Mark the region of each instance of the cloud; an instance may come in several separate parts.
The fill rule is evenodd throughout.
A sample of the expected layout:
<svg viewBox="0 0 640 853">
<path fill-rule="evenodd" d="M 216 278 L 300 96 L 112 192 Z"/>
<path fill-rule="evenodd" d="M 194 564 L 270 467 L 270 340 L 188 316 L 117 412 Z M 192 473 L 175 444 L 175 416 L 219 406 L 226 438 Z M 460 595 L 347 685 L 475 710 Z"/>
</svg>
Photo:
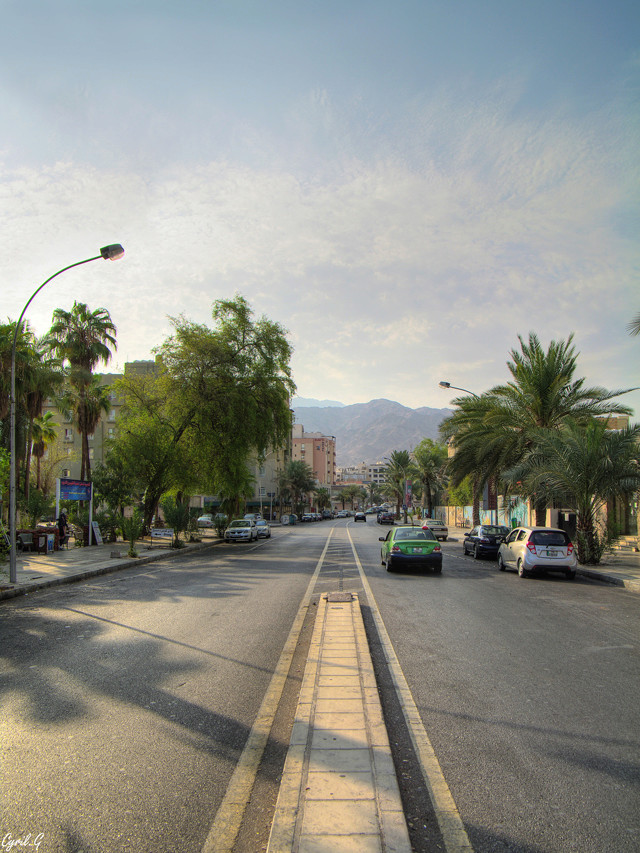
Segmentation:
<svg viewBox="0 0 640 853">
<path fill-rule="evenodd" d="M 119 329 L 119 358 L 145 358 L 170 329 L 166 316 L 180 313 L 206 322 L 213 300 L 241 291 L 256 309 L 289 327 L 295 347 L 294 372 L 301 395 L 353 402 L 383 396 L 411 405 L 447 405 L 436 385 L 441 377 L 478 391 L 504 380 L 507 351 L 532 328 L 545 340 L 575 334 L 589 346 L 590 381 L 610 386 L 631 384 L 630 348 L 623 328 L 638 304 L 630 305 L 638 246 L 616 226 L 620 212 L 632 209 L 637 180 L 624 127 L 606 113 L 571 119 L 561 112 L 541 117 L 520 111 L 518 84 L 503 84 L 480 100 L 444 92 L 399 107 L 394 133 L 388 134 L 389 115 L 364 123 L 365 105 L 351 115 L 324 90 L 311 94 L 306 107 L 290 117 L 291 141 L 267 135 L 261 163 L 219 156 L 206 162 L 178 162 L 145 173 L 124 167 L 105 169 L 75 162 L 0 171 L 2 277 L 5 313 L 16 317 L 30 292 L 55 269 L 87 256 L 106 242 L 122 241 L 128 254 L 116 266 L 97 264 L 63 276 L 29 308 L 33 324 L 45 331 L 53 309 L 77 298 L 109 308 Z M 608 375 L 604 377 L 592 352 L 606 346 Z M 242 136 L 256 146 L 260 129 L 246 125 Z M 613 124 L 619 145 L 607 144 Z M 322 144 L 332 138 L 331 158 Z"/>
</svg>

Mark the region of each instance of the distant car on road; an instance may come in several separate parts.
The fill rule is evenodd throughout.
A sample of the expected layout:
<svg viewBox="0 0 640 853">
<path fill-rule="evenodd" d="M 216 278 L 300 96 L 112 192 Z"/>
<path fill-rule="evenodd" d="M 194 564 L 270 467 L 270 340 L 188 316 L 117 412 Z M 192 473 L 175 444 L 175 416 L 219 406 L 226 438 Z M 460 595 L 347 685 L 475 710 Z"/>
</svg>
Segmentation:
<svg viewBox="0 0 640 853">
<path fill-rule="evenodd" d="M 257 540 L 258 536 L 255 522 L 250 519 L 236 519 L 231 521 L 224 534 L 224 538 L 226 542 L 239 541 L 252 541 Z"/>
<path fill-rule="evenodd" d="M 339 518 L 347 518 L 349 515 L 348 511 L 344 510 L 340 510 L 339 512 L 338 510 L 336 517 Z"/>
<path fill-rule="evenodd" d="M 214 526 L 214 519 L 212 514 L 204 514 L 197 519 L 197 523 L 198 527 L 206 528 L 210 528 Z"/>
<path fill-rule="evenodd" d="M 446 541 L 448 536 L 448 526 L 438 519 L 426 518 L 423 521 L 422 528 L 431 530 L 439 541 Z"/>
<path fill-rule="evenodd" d="M 403 568 L 431 568 L 435 574 L 440 574 L 442 570 L 442 553 L 440 545 L 432 532 L 415 526 L 401 525 L 395 527 L 387 533 L 386 537 L 379 537 L 379 541 L 383 542 L 381 549 L 381 562 L 389 572 Z"/>
<path fill-rule="evenodd" d="M 506 538 L 510 532 L 510 528 L 500 525 L 480 525 L 465 533 L 463 541 L 463 551 L 464 555 L 470 553 L 477 559 L 485 556 L 496 558 L 501 544 Z"/>
<path fill-rule="evenodd" d="M 356 511 L 354 517 L 354 522 L 361 521 L 366 522 L 367 521 L 365 512 L 361 511 Z"/>
<path fill-rule="evenodd" d="M 395 522 L 394 514 L 392 512 L 385 511 L 378 513 L 377 520 L 377 524 L 394 524 Z"/>
<path fill-rule="evenodd" d="M 562 571 L 570 580 L 576 577 L 577 559 L 574 547 L 567 533 L 561 529 L 541 527 L 519 527 L 511 531 L 504 542 L 500 546 L 498 553 L 498 567 L 502 572 L 507 568 L 514 568 L 522 578 L 531 574 L 552 571 Z"/>
</svg>

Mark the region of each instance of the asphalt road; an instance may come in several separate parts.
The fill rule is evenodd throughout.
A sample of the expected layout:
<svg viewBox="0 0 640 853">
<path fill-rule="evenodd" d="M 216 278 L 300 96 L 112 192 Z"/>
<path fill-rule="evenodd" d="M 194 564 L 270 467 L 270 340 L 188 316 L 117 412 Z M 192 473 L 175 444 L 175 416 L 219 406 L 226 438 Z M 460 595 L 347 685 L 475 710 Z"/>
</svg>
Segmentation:
<svg viewBox="0 0 640 853">
<path fill-rule="evenodd" d="M 351 531 L 392 643 L 475 850 L 521 853 L 596 853 L 640 850 L 640 597 L 624 590 L 561 577 L 521 579 L 514 573 L 499 573 L 495 562 L 463 557 L 460 542 L 444 542 L 443 576 L 387 573 L 380 563 L 377 539 L 372 543 L 370 533 L 352 524 Z"/>
<path fill-rule="evenodd" d="M 136 569 L 2 603 L 0 607 L 1 698 L 0 737 L 3 753 L 0 785 L 2 837 L 41 839 L 39 852 L 92 853 L 192 853 L 201 849 L 271 678 L 317 559 L 302 537 L 287 535 L 254 545 L 224 545 L 202 557 Z"/>
<path fill-rule="evenodd" d="M 443 576 L 388 573 L 380 565 L 378 536 L 387 532 L 370 519 L 367 524 L 325 522 L 279 531 L 270 542 L 221 546 L 204 556 L 132 570 L 0 604 L 0 736 L 3 748 L 0 782 L 1 837 L 40 839 L 39 851 L 73 853 L 200 853 L 331 528 L 335 527 L 315 590 L 363 589 L 351 548 L 352 539 L 426 728 L 475 850 L 523 853 L 624 853 L 640 849 L 639 748 L 639 597 L 623 590 L 561 578 L 525 580 L 498 572 L 495 563 L 462 558 L 460 543 L 446 542 Z M 249 808 L 237 850 L 258 853 L 268 833 L 269 796 L 261 808 Z M 398 726 L 390 738 L 396 743 L 404 793 L 423 788 Z M 260 791 L 277 791 L 277 748 L 268 754 L 259 774 Z M 441 849 L 432 831 L 412 826 L 412 839 L 418 853 Z M 408 797 L 412 823 L 432 824 L 425 805 Z M 398 712 L 387 694 L 385 710 L 395 729 Z M 286 747 L 286 720 L 278 730 L 280 753 Z"/>
</svg>

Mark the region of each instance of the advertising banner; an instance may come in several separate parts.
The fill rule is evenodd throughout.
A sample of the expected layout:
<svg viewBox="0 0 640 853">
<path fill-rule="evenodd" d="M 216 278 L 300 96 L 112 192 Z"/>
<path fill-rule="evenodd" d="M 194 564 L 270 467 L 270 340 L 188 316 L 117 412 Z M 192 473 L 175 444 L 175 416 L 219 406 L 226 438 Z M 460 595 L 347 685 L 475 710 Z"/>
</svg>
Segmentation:
<svg viewBox="0 0 640 853">
<path fill-rule="evenodd" d="M 59 481 L 60 485 L 60 500 L 92 501 L 92 481 L 84 481 L 61 478 Z"/>
</svg>

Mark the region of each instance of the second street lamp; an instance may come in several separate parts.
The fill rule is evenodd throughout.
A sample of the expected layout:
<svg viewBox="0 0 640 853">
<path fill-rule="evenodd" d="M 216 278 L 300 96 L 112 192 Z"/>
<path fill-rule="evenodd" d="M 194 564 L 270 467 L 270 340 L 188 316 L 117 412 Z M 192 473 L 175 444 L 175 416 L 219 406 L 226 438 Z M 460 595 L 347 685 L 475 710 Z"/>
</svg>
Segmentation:
<svg viewBox="0 0 640 853">
<path fill-rule="evenodd" d="M 70 269 L 99 259 L 116 260 L 124 256 L 124 250 L 121 244 L 110 244 L 100 249 L 100 254 L 92 257 L 69 265 L 59 270 L 43 282 L 33 293 L 24 306 L 16 324 L 13 337 L 11 361 L 10 419 L 10 471 L 9 488 L 10 566 L 10 583 L 17 583 L 16 548 L 16 395 L 15 391 L 16 351 L 17 339 L 27 308 L 35 297 L 53 278 Z"/>
</svg>

